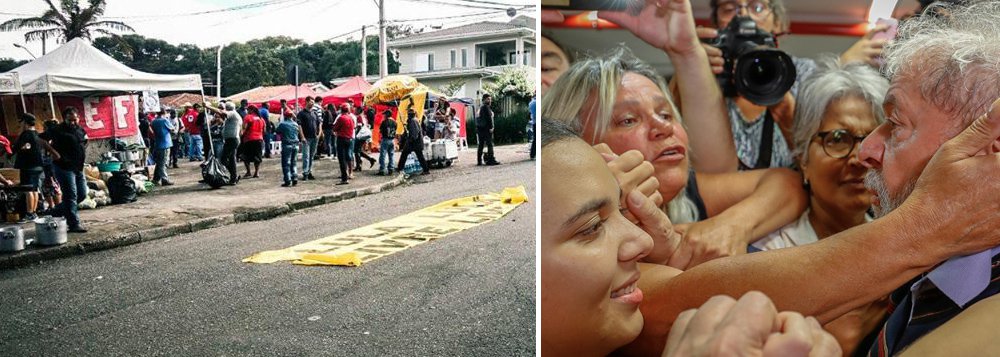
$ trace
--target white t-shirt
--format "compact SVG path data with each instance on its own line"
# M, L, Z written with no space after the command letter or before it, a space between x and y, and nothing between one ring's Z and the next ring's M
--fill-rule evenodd
M816 242L819 240L817 235L812 227L808 217L810 210L806 209L799 219L758 240L750 245L763 251L800 246ZM865 218L867 222L871 222L873 218L866 214Z

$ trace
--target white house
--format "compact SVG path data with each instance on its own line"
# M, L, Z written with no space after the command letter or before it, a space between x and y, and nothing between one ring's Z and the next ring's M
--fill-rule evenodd
M415 34L389 42L388 47L397 54L397 58L401 65L398 73L412 76L422 83L434 89L439 90L452 83L462 83L454 93L442 93L449 96L475 98L480 96L483 82L499 73L506 67L530 67L527 72L533 76L535 64L536 43L535 36L535 19L525 16L519 16L506 23L500 22L482 22L434 31Z

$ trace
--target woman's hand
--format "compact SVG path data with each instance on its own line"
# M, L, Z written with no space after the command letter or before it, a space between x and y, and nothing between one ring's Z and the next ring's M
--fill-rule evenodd
M721 221L716 218L710 218L703 221L687 224L676 224L676 230L680 231L683 237L681 244L671 258L668 265L684 270L689 269L695 266L713 259L746 253L748 243L751 237L752 229L736 223Z
M685 55L697 51L700 47L690 2L689 0L647 0L645 4L637 14L621 11L600 11L597 17L610 21L631 32L641 39L654 47L661 49L671 55Z
M604 158L613 175L618 182L622 194L621 199L623 203L631 191L637 190L654 202L658 208L663 202L662 195L658 192L659 186L652 164L646 161L640 152L635 150L628 151L620 156L613 153L607 144L602 143L593 147ZM628 217L630 221L635 222L635 217Z
M835 339L821 327L815 318L803 316L795 312L778 312L769 298L760 292L752 291L745 294L737 301L726 295L714 296L699 308L685 311L678 316L671 328L662 357L718 356L841 356L841 350Z
M641 192L635 190L627 194L626 201L627 210L636 220L638 226L651 236L654 244L651 252L641 260L645 262L666 265L678 247L682 238L675 230L667 215Z
M880 57L884 48L889 40L879 39L873 39L874 35L889 29L888 25L883 24L877 26L870 30L859 40L855 43L840 56L841 62L845 63L856 62L866 63L871 66L875 67L879 66L876 59Z

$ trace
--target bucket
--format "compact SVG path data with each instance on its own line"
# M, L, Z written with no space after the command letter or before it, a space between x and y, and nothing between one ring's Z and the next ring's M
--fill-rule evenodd
M45 216L34 221L36 238L35 243L39 245L44 245L48 246L65 244L67 241L67 224L65 218L56 218L49 216Z
M0 252L16 252L25 249L25 244L23 230L19 225L8 226L0 227Z
M118 171L121 169L122 163L120 162L116 162L112 161L114 162L110 162L98 163L97 166L99 172L111 172Z

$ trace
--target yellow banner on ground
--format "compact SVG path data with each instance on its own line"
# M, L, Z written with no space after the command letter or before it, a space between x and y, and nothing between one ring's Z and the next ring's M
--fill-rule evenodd
M447 201L395 218L280 250L260 252L241 261L252 263L273 263L279 261L291 261L298 265L322 265L357 266L381 257L501 218L528 199L523 186L514 188L507 188L500 192L460 198Z

